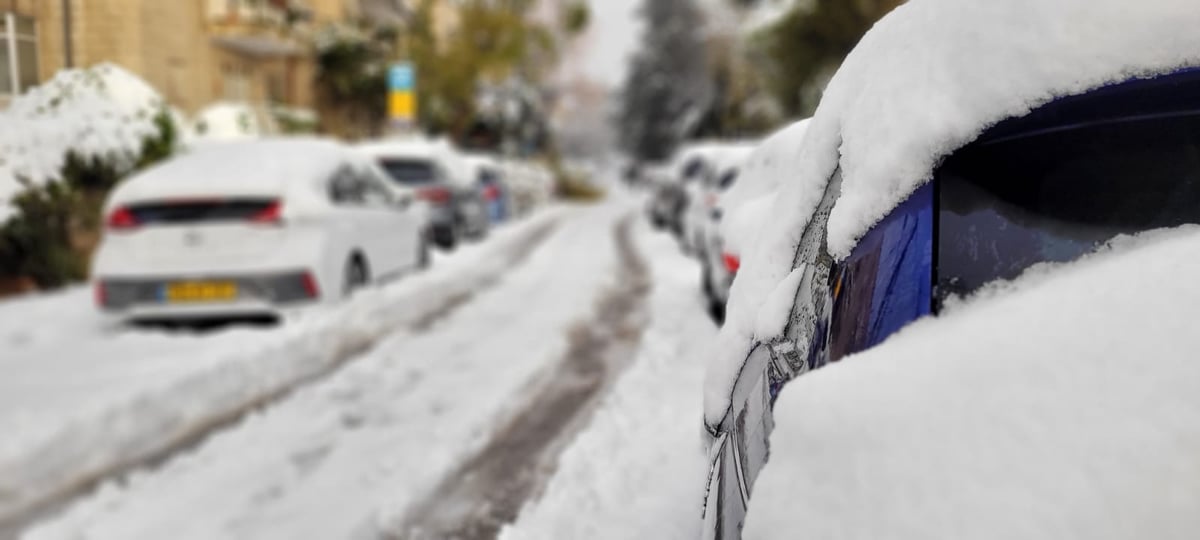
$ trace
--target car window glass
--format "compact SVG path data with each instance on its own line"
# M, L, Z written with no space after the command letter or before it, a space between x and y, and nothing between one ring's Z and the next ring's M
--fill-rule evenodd
M439 179L436 165L429 160L411 159L380 159L379 164L394 182L404 185L423 185L433 183Z
M335 204L345 206L353 206L366 204L366 189L361 177L353 172L348 166L338 170L330 181L330 198Z
M1200 113L1189 112L1168 117L1139 117L1039 132L966 147L947 160L937 175L939 203L937 255L937 296L940 301L952 295L966 294L993 280L1014 278L1035 263L1072 261L1119 235L1200 222Z

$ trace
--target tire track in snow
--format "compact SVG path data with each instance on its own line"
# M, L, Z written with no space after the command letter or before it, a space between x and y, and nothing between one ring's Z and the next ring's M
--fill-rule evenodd
M397 331L398 327L381 327L346 337L335 344L321 368L248 400L242 401L168 434L152 450L136 451L136 444L127 445L135 448L132 454L81 473L60 485L46 487L40 496L15 506L15 510L0 514L0 540L16 539L25 528L60 512L77 500L93 492L106 481L119 478L137 470L157 468L175 456L198 447L215 434L239 423L249 415L286 399L296 391L327 378L355 359L369 352L378 343ZM503 271L488 272L476 277L469 287L444 297L439 302L411 315L400 327L418 333L427 331L439 322L449 317L480 293L496 285L504 275L527 261L530 257L558 227L560 219L554 218L536 225L497 255L505 263L497 266ZM5 492L0 489L0 503L4 503Z
M620 270L616 286L598 298L594 317L574 326L570 333L568 352L533 398L492 439L476 456L448 475L432 493L408 512L400 528L380 534L383 539L451 539L469 540L494 538L502 527L515 519L523 506L539 494L554 471L558 457L576 433L583 428L598 399L635 352L641 337L645 300L651 286L648 267L636 249L632 236L633 216L622 219L615 231Z

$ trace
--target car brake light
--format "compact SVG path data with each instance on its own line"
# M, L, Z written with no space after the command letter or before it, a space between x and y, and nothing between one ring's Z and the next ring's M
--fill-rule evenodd
M111 230L128 230L136 228L139 225L137 217L127 207L120 207L112 212L108 217L106 221L106 226Z
M306 295L310 298L317 299L320 295L319 284L312 272L305 272L302 277L302 282Z
M100 281L95 281L93 288L95 305L102 308L107 305L107 290L104 283Z
M723 263L729 274L736 274L740 266L740 259L738 256L726 253L722 257Z
M261 210L250 216L249 221L261 224L278 224L282 223L282 205L280 201L276 200Z
M444 204L449 202L451 198L451 194L449 190L445 188L438 187L436 188L430 188L419 191L419 197L429 202L439 204Z

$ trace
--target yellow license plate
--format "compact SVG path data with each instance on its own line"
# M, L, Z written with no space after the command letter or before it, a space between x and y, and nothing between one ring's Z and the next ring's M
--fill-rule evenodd
M169 303L206 302L225 301L235 299L238 293L237 284L229 282L182 282L167 285L165 291L165 300Z

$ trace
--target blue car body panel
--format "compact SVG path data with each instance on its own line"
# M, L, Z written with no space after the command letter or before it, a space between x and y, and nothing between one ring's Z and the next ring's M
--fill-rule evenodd
M878 344L910 322L931 313L935 192L933 183L926 183L869 231L860 241L849 257L839 265L834 275L832 324L827 361L836 361L846 355L861 351Z

